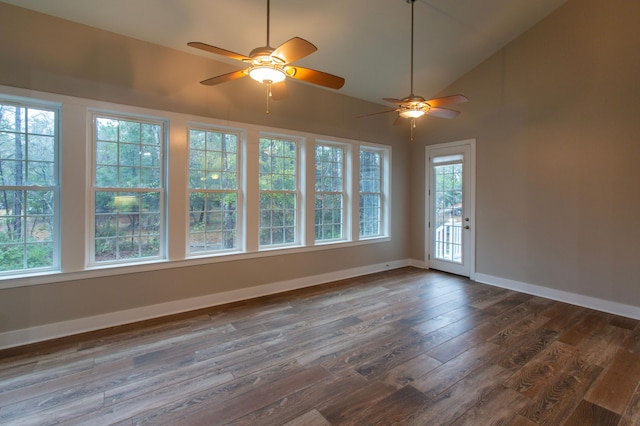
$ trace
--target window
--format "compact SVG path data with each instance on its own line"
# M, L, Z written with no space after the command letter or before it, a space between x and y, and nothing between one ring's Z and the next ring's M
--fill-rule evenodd
M58 218L59 214L58 191L58 109L26 103L14 103L0 101L0 273L15 273L58 268Z
M298 242L297 220L298 208L298 196L297 165L298 147L296 141L270 138L260 138L259 147L259 177L258 188L260 193L259 197L259 247L265 247L283 245L292 245Z
M97 115L94 118L94 147L95 151L94 178L94 231L93 260L97 263L124 261L164 257L163 238L163 223L164 193L163 168L164 124L160 121Z
M382 235L382 179L383 175L382 164L382 152L377 150L361 148L360 153L360 199L359 203L360 211L360 229L359 233L360 237L373 237Z
M344 162L345 152L343 147L325 144L316 144L315 155L315 241L323 241L340 240L344 238Z
M208 129L190 128L189 133L189 232L188 253L193 254L234 250L238 250L238 204L239 200L238 149L238 134Z
M278 253L297 253L384 242L389 240L391 150L390 146L248 124L229 127L230 122L41 92L38 99L29 99L36 92L6 87L7 93L0 94L0 288L64 281L73 273L86 272L86 276L107 275L268 256ZM69 143L63 146L61 129Z

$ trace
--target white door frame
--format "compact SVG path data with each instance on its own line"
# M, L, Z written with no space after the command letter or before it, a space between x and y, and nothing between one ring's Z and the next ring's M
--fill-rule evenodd
M431 215L431 196L430 192L432 180L431 173L431 157L439 155L438 151L450 150L454 151L459 148L461 154L464 149L467 154L464 159L463 184L465 201L463 205L465 210L463 215L470 220L464 224L469 226L469 229L464 230L465 234L464 246L465 254L465 267L469 267L463 275L468 275L470 279L475 280L475 237L476 233L475 202L475 185L476 139L469 139L433 145L426 145L425 150L425 255L424 263L426 268L429 270L432 256L431 249L431 245L433 228L429 226L433 221Z

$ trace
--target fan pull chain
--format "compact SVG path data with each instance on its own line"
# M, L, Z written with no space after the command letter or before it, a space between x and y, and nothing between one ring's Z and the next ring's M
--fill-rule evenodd
M267 90L266 109L266 115L269 115L269 100L271 96L272 98L271 85L271 81L267 80L266 79L265 83L267 86Z
M414 140L413 137L415 126L416 128L415 119L413 118L411 118L410 127L410 140L412 141Z

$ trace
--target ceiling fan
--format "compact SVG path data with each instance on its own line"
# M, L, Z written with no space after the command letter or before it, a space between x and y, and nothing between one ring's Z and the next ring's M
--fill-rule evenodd
M285 78L289 77L325 87L339 90L345 83L344 78L316 70L290 65L291 63L303 58L316 51L317 47L308 41L298 37L293 37L276 48L270 47L270 1L267 0L267 27L266 46L257 47L250 52L248 56L240 54L201 42L188 42L189 46L244 62L250 66L244 69L224 74L201 81L205 85L215 85L248 76L267 86L267 114L269 114L268 105L269 96L275 99L282 99L287 97L287 91L284 82Z
M469 100L463 95L454 95L436 98L428 100L420 96L416 96L413 92L413 63L414 41L414 4L415 0L406 0L411 6L411 54L410 95L402 99L388 98L383 98L383 100L399 105L394 109L361 116L359 118L391 112L398 112L399 114L394 124L399 124L401 118L406 118L410 119L411 133L411 140L413 140L413 130L415 127L415 119L425 115L432 115L438 117L450 119L457 116L461 113L455 110L440 108L445 105L450 105L467 102Z

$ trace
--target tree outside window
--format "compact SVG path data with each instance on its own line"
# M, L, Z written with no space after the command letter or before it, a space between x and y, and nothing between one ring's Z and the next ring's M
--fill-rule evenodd
M94 179L95 185L94 232L94 259L96 263L132 260L136 259L161 257L163 250L162 244L163 230L162 222L163 200L162 153L164 133L162 122L138 120L128 118L95 116L95 169Z
M57 165L58 133L58 109L38 106L7 103L0 103L0 272L19 272L29 270L57 268L57 218L59 209L57 199L58 188Z
M239 199L238 146L238 134L208 129L191 128L189 132L189 234L188 252L192 254L237 250L239 246L238 237L238 203Z
M359 219L360 229L359 233L361 237L372 237L381 235L382 231L382 155L380 151L376 151L362 148L360 152L360 200L359 204L360 210L360 215Z
M298 153L296 141L267 138L261 138L259 144L259 179L258 188L260 192L259 206L259 245L262 247L294 244L298 241L297 220L298 176L297 159Z
M344 228L343 224L344 212L344 148L339 146L324 144L316 144L315 155L315 241L324 241L339 240L344 238Z

